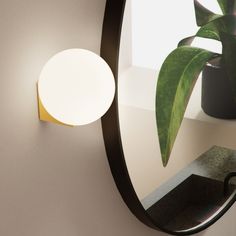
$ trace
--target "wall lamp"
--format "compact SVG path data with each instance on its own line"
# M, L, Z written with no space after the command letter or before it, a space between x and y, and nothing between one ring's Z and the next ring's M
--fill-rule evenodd
M98 55L90 51L83 49L69 49L58 53L49 60L43 68L39 78L37 86L38 92L39 120L49 122L70 126L77 126L91 123L102 117L110 107L114 98L115 90L115 83L113 74L107 63Z

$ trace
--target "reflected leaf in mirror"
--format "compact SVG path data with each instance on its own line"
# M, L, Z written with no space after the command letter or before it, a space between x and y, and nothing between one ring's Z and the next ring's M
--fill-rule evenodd
M218 15L208 10L196 0L194 1L197 24L201 26L196 35L188 37L180 41L177 48L169 54L163 63L159 73L156 91L156 117L158 132L161 154L163 166L167 166L173 146L179 130L188 102L197 79L199 75L207 63L213 59L219 57L221 65L225 67L230 81L234 91L234 99L236 104L236 20L236 16L231 14L234 10L235 0L217 0L220 6L224 15ZM195 37L209 38L209 39L221 41L223 47L222 54L218 54L204 49L191 46L191 44Z
M227 15L228 14L233 14L235 13L235 9L236 3L235 5L235 0L217 0L220 7L223 13L223 14Z
M196 20L198 26L202 26L217 18L221 17L221 15L216 14L213 12L204 7L199 1L195 0L194 0L194 4Z

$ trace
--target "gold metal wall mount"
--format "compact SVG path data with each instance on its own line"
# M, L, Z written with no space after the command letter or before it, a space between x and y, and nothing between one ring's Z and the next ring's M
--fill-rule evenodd
M63 123L59 121L49 114L48 112L43 105L43 104L40 98L38 88L38 83L37 85L37 94L38 106L38 110L39 120L45 122L49 122L54 123L60 125L68 126L70 127L74 127L74 126Z

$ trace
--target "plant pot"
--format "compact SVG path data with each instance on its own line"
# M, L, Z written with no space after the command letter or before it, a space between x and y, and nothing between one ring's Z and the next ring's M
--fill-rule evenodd
M219 61L214 60L207 64L204 69L202 75L202 98L201 105L204 112L209 115L216 118L227 119L236 119L236 102L234 102L233 95L232 87L228 78L227 73L225 69Z

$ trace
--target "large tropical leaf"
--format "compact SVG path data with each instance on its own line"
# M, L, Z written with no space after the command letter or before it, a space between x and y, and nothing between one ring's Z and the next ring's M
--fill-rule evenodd
M182 46L173 51L164 62L160 71L157 85L156 102L156 116L160 146L163 165L166 166L168 162L170 154L186 109L188 101L197 78L207 61L208 61L212 58L216 57L216 54L203 49L190 47L191 46Z
M216 14L213 12L204 7L202 4L200 4L198 0L194 0L195 13L196 17L196 21L198 26L202 26L217 18L221 17L221 15Z

